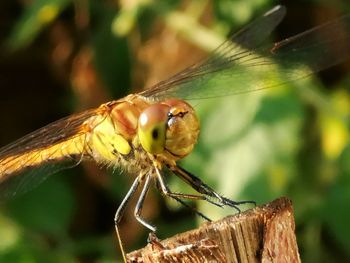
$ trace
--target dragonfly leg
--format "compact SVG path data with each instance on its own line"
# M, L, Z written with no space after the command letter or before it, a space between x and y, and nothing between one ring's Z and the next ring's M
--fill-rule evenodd
M147 174L145 181L144 186L141 193L136 205L134 213L136 219L144 226L153 232L157 231L156 230L156 227L152 225L145 221L146 220L142 218L141 215L142 210L145 199L150 186L151 176L150 174Z
M147 237L147 242L151 244L159 250L163 250L167 248L162 244L160 239L158 239L158 238L154 232L150 232L148 238Z
M181 193L173 192L169 189L164 180L163 176L158 168L155 167L155 169L157 177L157 181L159 184L160 189L162 193L166 196L168 196L176 200L177 200L180 198L194 200L203 200L208 202L219 207L221 207L224 205L223 204L215 202L214 201L209 199L206 195L186 194ZM180 203L182 203L181 200Z
M212 188L207 185L200 179L194 175L182 168L178 166L169 166L169 169L186 182L190 185L198 192L204 195L208 195L209 196L217 199L222 205L226 205L235 208L238 212L242 212L238 206L244 204L252 204L256 205L257 204L253 201L241 201L237 202L229 199L215 192Z
M213 221L195 208L193 207L192 207L186 203L178 197L172 196L168 196L178 202L182 205L189 209L194 213L198 215L200 217L210 222ZM162 190L158 181L156 183L157 188L161 193L162 191Z
M126 263L126 256L121 237L119 230L118 225L119 224L126 207L131 198L136 191L139 185L143 179L143 175L141 173L134 181L131 187L120 205L117 210L114 218L115 228L120 247L122 254L124 262Z

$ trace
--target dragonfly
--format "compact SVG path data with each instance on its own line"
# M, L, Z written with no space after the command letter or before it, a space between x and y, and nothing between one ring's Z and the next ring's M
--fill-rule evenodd
M283 6L276 6L233 35L206 57L167 79L143 91L103 104L99 107L81 112L56 121L0 149L0 199L3 200L24 192L39 184L50 175L62 169L71 168L86 160L91 160L102 166L121 167L135 178L116 212L114 220L115 229L124 261L127 261L118 226L128 203L133 196L139 193L134 212L135 218L153 234L157 229L142 216L142 208L148 192L152 184L164 195L186 205L185 200L203 200L220 207L228 206L240 210L239 206L252 201L234 201L219 194L198 177L181 167L177 162L190 154L197 142L200 129L199 120L190 102L194 100L232 95L270 88L301 79L344 61L350 57L350 32L347 28L350 22L350 14L313 28L275 43L267 42L268 37L284 18L287 9ZM176 175L195 190L195 195L171 191L165 181L168 174ZM271 73L278 74L280 78L271 77ZM206 217L197 211L200 216Z

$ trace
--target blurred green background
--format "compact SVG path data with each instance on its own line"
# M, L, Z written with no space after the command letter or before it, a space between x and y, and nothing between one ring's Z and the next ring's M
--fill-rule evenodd
M272 36L274 40L281 39L350 12L349 1L297 0L284 1L260 0L181 1L171 0L122 0L118 1L84 0L28 0L24 1L2 0L0 4L0 124L0 146L4 145L46 124L75 112L97 106L106 101L118 98L163 79L200 58L221 39L278 3L287 6L287 16ZM350 61L319 73L311 78L269 90L224 98L196 101L194 105L200 116L202 126L200 140L193 153L182 162L183 166L201 178L220 193L235 200L255 200L259 205L284 195L290 197L294 204L297 236L302 262L350 262L350 148L349 144L350 80ZM76 168L60 172L32 191L0 205L0 262L114 262L121 259L113 223L114 213L133 179L125 175L104 170L91 163L85 163ZM195 227L202 221L189 210L161 197L155 190L148 195L143 214L158 227L158 237L163 238ZM121 225L122 236L128 251L145 246L147 233L133 218L133 203L126 212ZM235 213L230 209L217 209L207 203L195 203L197 208L212 219L218 219L225 215ZM171 188L191 191L173 178L169 178Z

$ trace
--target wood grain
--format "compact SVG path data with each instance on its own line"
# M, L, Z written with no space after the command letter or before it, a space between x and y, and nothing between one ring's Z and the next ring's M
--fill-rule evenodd
M300 258L295 235L295 226L292 203L288 198L282 197L270 203L246 211L240 214L226 217L218 221L205 223L198 228L190 231L179 234L165 240L160 241L153 237L151 242L145 247L139 250L132 252L127 255L128 262L139 263L180 263L229 262L250 262L300 262Z

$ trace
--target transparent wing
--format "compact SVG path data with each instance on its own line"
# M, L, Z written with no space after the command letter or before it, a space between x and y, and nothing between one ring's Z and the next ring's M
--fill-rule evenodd
M69 159L57 159L44 162L39 165L35 166L29 166L3 179L0 184L0 202L10 199L14 197L25 193L33 189L46 180L49 176L54 174L64 169L70 168L78 165L82 157L76 156L75 158Z
M0 149L0 200L8 198L20 193L26 192L36 186L49 176L60 170L77 165L86 155L85 146L86 130L83 125L84 121L97 114L100 114L99 109L87 111L67 117L52 123Z
M84 132L82 129L82 124L88 119L93 116L97 115L101 113L98 109L92 109L83 112L71 115L56 121L45 126L1 148L0 149L0 164L1 160L8 156L19 155L23 153L37 149L47 148L49 146L59 143Z
M280 22L284 15L285 11L283 7L278 6L250 24L221 45L206 59L186 69L166 80L141 93L141 95L158 100L171 97L176 97L184 99L196 99L225 96L253 91L268 88L305 77L339 63L349 58L350 54L350 32L348 27L350 22L350 15L345 16L336 20L311 29L302 33L273 44L263 45L263 41L268 35Z

